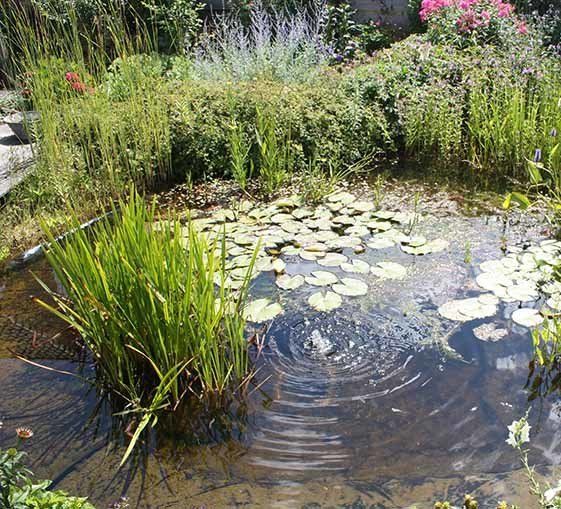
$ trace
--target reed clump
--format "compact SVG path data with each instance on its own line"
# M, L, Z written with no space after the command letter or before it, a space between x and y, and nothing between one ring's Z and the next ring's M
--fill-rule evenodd
M42 284L54 300L55 306L41 300L40 304L62 319L78 333L93 355L100 382L127 401L126 413L134 414L140 421L127 455L145 427L157 423L159 412L176 408L187 395L203 397L234 391L245 381L249 371L249 346L244 334L245 322L242 312L246 302L249 276L245 278L241 289L235 292L226 288L226 247L218 234L214 240L199 234L191 223L184 226L176 219L156 221L154 206L147 206L139 193L131 192L130 198L113 210L112 217L103 220L89 233L79 228L76 217L66 225L73 234L64 242L57 242L48 227L46 233L51 243L46 255L65 291L63 296ZM251 275L254 259L247 270Z

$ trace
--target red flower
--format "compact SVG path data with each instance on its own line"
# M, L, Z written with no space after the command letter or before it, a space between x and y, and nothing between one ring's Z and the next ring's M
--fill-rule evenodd
M67 81L71 83L80 81L79 75L77 73L71 72L67 72L65 75L66 82Z

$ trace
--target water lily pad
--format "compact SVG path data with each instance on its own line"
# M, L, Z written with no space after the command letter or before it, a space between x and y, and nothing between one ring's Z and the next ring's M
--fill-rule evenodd
M304 246L305 251L316 252L326 252L328 249L327 245L323 243L319 243L317 242Z
M286 264L282 259L278 258L272 262L272 267L274 271L278 274L282 273L284 272L286 268Z
M333 218L332 222L336 224L337 225L350 226L355 224L355 220L351 217L347 215L340 215Z
M292 211L292 215L297 219L302 219L310 217L313 215L313 211L311 209L302 207L304 208L298 208Z
M340 266L343 271L351 273L361 273L365 274L370 272L370 265L366 262L361 260L353 259L348 262L342 263Z
M304 276L300 275L291 276L287 274L283 274L276 279L275 282L278 287L284 290L292 290L297 288L303 285L305 281Z
M536 327L542 323L544 319L543 317L537 309L529 308L521 308L514 311L511 316L512 321L517 324L529 328Z
M476 283L483 289L497 293L500 291L501 287L504 289L514 284L512 279L501 272L483 272L482 274L478 275L476 279Z
M419 256L442 251L446 249L449 245L448 242L442 239L436 239L426 243L426 239L422 238L415 238L408 244L402 245L402 250L406 253Z
M507 287L507 292L508 296L517 301L525 302L537 300L539 297L538 293L535 287L535 285L526 283L527 284L521 283Z
M371 221L366 224L366 226L372 230L382 231L386 231L391 229L392 228L392 224L388 221Z
M305 277L306 283L316 286L327 286L332 284L337 283L338 279L336 275L330 272L326 271L314 271L310 275Z
M271 217L271 222L275 223L276 224L282 224L289 221L294 221L294 216L291 214L283 213L279 213Z
M339 237L337 233L333 231L320 230L314 234L317 241L320 242L326 242L335 239Z
M389 211L385 210L381 210L374 212L373 215L378 218L386 220L391 220L396 214L396 212Z
M359 237L363 237L370 234L370 230L365 226L361 225L355 225L345 229L345 234L347 235Z
M367 244L368 247L372 249L384 249L392 247L396 244L395 243L394 241L388 238L379 238L373 237Z
M337 253L327 253L324 258L318 261L318 264L325 267L337 267L344 263L348 260L347 256Z
M292 245L288 245L283 247L282 247L280 251L283 255L290 256L295 256L299 254L300 252L300 248L298 248Z
M264 322L270 320L278 315L282 313L283 309L279 303L273 303L270 299L262 298L251 302L246 306L243 313L246 320L256 323Z
M349 203L349 208L351 208L359 212L368 212L373 211L375 207L373 203L366 201L355 201L357 202L353 202Z
M407 273L407 269L402 265L398 263L394 262L379 262L377 265L371 268L371 272L377 276L383 279L403 279Z
M326 242L326 243L330 249L338 249L353 248L358 245L362 243L361 239L359 237L349 236L342 236L331 240Z
M337 192L328 196L328 201L331 202L337 202L341 203L345 205L356 201L356 197L352 194L347 192Z
M304 260L309 261L316 261L320 259L325 256L325 252L317 252L307 251L303 249L302 248L299 252L299 256Z
M309 297L308 302L311 307L316 310L323 312L327 312L337 308L341 306L342 302L341 296L336 293L331 291L324 292L319 292L315 293Z
M551 296L546 302L547 306L557 311L561 311L561 294L557 293Z
M473 329L474 336L482 341L486 341L495 342L500 340L504 338L508 335L508 330L504 328L498 328L496 324L492 323L485 323Z
M332 288L336 293L347 296L355 296L366 295L368 291L368 285L362 281L357 279L349 278L342 278L340 283L334 284Z
M438 308L439 314L445 318L455 321L459 321L463 322L475 319L487 318L496 314L497 310L496 304L486 303L476 296L472 298L462 299L449 301Z

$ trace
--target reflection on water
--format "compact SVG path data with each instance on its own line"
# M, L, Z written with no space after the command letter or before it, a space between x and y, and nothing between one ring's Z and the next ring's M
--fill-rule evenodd
M509 242L520 242L538 234L521 225L507 231L497 217L470 218L444 215L419 226L428 238L445 237L452 241L451 251L414 259L396 249L364 254L369 264L388 258L408 266L411 276L403 282L377 282L365 298L352 300L328 316L303 310L310 290L303 288L284 304L285 313L272 323L249 400L228 405L229 417L218 412L199 436L193 436L193 408L186 407L173 424L164 416L160 432L143 443L133 462L121 471L117 469L125 443L106 405L98 405L98 394L78 378L24 364L12 356L17 349L55 369L91 376L91 367L69 362L74 356L72 338L38 350L36 328L48 338L61 330L61 325L38 310L29 298L40 290L28 273L11 274L0 288L1 319L15 318L0 330L0 419L5 423L0 432L0 448L14 444L14 427L30 426L36 434L26 446L38 475L53 477L58 486L90 497L102 509L126 493L134 507L276 507L289 508L350 507L403 508L415 503L428 508L430 499L459 496L468 490L484 494L483 508L492 508L495 500L505 495L526 509L533 507L522 483L516 456L504 443L507 425L527 410L526 376L531 350L530 334L507 321L504 316L457 325L438 318L436 307L450 299L473 294L474 267L481 261L499 256L505 233ZM534 438L531 461L547 466L561 461L561 439L558 409L545 400L532 414ZM508 330L508 337L496 342L482 342L473 335L473 328L491 321ZM263 275L256 286L256 292L271 292L271 276ZM295 270L306 274L313 266L301 261ZM32 268L48 278L48 269L42 263ZM472 262L465 262L465 242L470 243Z

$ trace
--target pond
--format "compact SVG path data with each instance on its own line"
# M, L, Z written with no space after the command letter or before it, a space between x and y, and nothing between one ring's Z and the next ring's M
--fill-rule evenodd
M522 306L518 299L488 297L484 304L451 311L464 316L454 320L443 305L462 299L496 294L496 288L479 286L482 263L532 252L558 252L558 246L548 247L546 226L537 217L506 215L490 205L486 210L458 190L441 191L420 183L396 182L386 185L379 222L392 222L392 229L410 237L408 241L381 242L387 227L362 236L364 249L351 245L338 249L354 267L319 263L323 255L302 256L288 248L280 257L289 276L303 275L305 283L290 291L278 287L274 270L262 272L254 279L253 297L280 303L282 311L264 326L254 326L266 336L252 390L244 404L231 405L229 419L219 415L195 434L187 413L170 431L166 426L144 446L130 464L118 471L125 444L109 411L92 388L70 373L89 377L92 367L70 361L76 355L63 332L56 342L44 341L63 328L29 298L42 292L30 271L56 285L44 261L7 276L0 286L0 385L3 393L0 402L0 448L14 445L14 427L29 426L36 434L25 445L38 476L53 478L57 487L87 496L100 509L126 495L131 507L152 508L182 507L377 508L431 507L436 498L458 500L467 492L479 495L481 507L494 509L496 501L504 497L526 509L534 508L515 452L505 443L507 425L524 414L529 407L526 383L532 350L530 329L512 320L512 313ZM545 475L561 460L560 414L554 401L533 402L531 459ZM340 305L327 313L314 310L309 300L314 293L334 290L334 284L314 284L313 271L333 273L343 287L345 278L364 282L367 291L339 287ZM350 190L356 197L331 214L373 200L372 187L362 185ZM20 354L53 370L45 370L15 358ZM538 295L523 307L538 307L546 297ZM413 251L437 240L432 249ZM273 226L282 228L282 216ZM487 266L496 275L496 265Z

